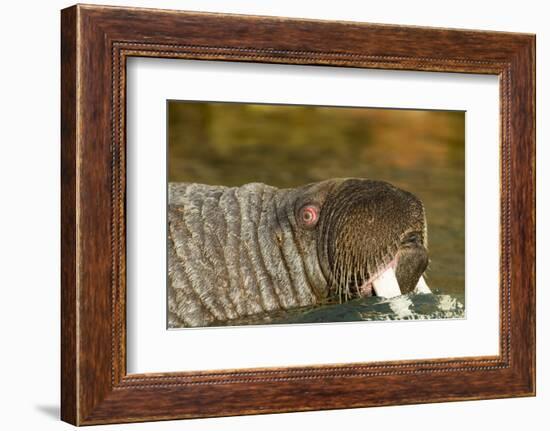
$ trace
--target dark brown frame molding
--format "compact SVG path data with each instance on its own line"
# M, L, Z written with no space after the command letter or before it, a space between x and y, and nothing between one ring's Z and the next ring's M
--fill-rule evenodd
M62 234L61 419L76 425L344 408L535 395L535 35L414 27L141 9L77 5L62 11L61 40ZM466 357L429 360L215 371L144 374L126 374L125 269L125 133L126 59L131 56L335 66L361 68L494 74L500 77L501 173L500 354L494 357Z

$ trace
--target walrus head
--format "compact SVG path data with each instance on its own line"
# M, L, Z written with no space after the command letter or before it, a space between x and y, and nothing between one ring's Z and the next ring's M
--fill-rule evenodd
M353 178L328 180L296 188L281 189L260 183L251 183L236 187L217 186L193 183L169 183L168 231L169 318L172 326L204 326L252 316L264 316L290 309L344 301L357 297L373 295L391 297L412 291L429 292L422 276L428 263L426 225L423 204L415 196L386 182Z
M423 204L417 197L386 182L363 179L350 178L346 179L333 179L294 189L292 214L297 240L308 256L304 257L306 261L316 260L326 282L320 289L318 283L316 291L328 301L343 301L362 296L379 295L385 296L382 284L399 289L397 294L411 292L419 283L428 263L426 219Z

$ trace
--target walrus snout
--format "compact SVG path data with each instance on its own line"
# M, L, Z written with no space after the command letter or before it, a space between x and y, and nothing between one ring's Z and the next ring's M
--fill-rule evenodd
M374 295L388 297L395 296L415 290L422 278L421 284L426 285L422 277L428 263L426 224L423 204L417 197L386 182L362 179L350 179L344 181L332 190L327 197L320 220L319 245L319 256L324 260L331 293L341 301L360 296Z

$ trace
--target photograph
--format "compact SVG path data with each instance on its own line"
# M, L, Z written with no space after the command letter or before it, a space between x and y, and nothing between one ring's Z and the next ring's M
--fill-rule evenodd
M167 107L167 325L168 329L272 324L313 324L342 322L465 319L465 111L432 110L168 100Z
M334 428L343 424L404 427L470 429L483 420L504 431L524 427L525 418L540 422L549 400L536 391L550 381L541 370L541 328L549 327L536 291L542 284L535 259L545 236L535 223L545 205L537 200L538 174L536 113L545 118L540 95L541 55L550 34L542 9L533 2L503 9L467 0L450 14L437 5L339 2L313 8L282 1L251 7L197 3L175 10L173 4L37 4L35 14L22 7L20 18L5 21L17 55L4 71L18 79L5 79L13 121L6 121L6 148L21 154L21 161L5 156L9 211L5 211L10 257L23 252L21 263L7 265L5 328L19 354L6 356L12 409L6 421L38 429L111 424L168 429L222 425L229 429ZM20 44L36 47L41 65ZM39 351L41 360L32 368L26 362Z

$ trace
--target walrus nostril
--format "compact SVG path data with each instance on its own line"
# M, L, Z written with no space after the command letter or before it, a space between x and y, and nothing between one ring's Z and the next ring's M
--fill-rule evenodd
M411 231L413 232L408 232L404 235L403 236L401 242L401 247L409 247L413 246L422 245L423 243L423 233L418 231Z

